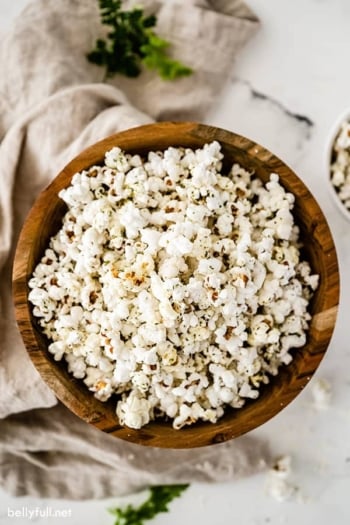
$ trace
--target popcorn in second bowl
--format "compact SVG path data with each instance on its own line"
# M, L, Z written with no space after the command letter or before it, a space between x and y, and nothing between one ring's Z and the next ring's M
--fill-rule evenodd
M332 134L332 141L327 150L327 176L330 182L331 190L338 207L349 221L350 219L350 123L348 113L346 117L342 116L341 120L337 124Z
M59 193L68 208L60 230L54 237L28 283L31 289L29 298L43 331L50 340L49 350L57 361L65 358L70 373L82 380L98 399L104 401L118 393L116 410L120 423L132 428L140 428L158 417L171 419L176 430L200 420L215 423L224 413L226 407L241 408L246 400L258 398L260 387L293 359L290 350L304 346L310 317L307 309L319 276L311 274L310 265L300 257L299 231L292 214L294 197L280 185L278 175L272 173L267 184L235 163L226 175L222 169L223 154L217 141L196 150L170 147L163 152L150 151L147 158L125 153L116 147L106 153L104 166L94 166L75 175L70 186Z

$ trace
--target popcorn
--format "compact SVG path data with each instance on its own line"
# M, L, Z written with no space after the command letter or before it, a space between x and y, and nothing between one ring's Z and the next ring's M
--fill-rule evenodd
M125 229L127 238L132 239L137 237L141 229L145 227L148 223L147 219L142 212L132 203L128 202L120 209L119 218L120 223Z
M57 341L55 342L50 344L48 348L49 352L54 356L55 361L60 361L64 355L66 350L66 344L61 341Z
M185 235L181 234L176 235L176 233L170 230L162 235L159 241L159 245L164 248L169 256L182 256L191 253L193 248L193 244Z
M268 472L266 485L267 493L274 499L279 502L290 501L295 497L299 489L290 481L293 474L292 467L292 458L289 456L281 456L275 460L275 462Z
M330 172L331 182L340 200L347 210L350 210L350 122L344 121L341 126L338 134L334 142L332 152L332 164L330 167Z
M145 425L150 421L150 414L152 410L151 403L147 400L143 398L138 396L136 392L132 391L130 395L126 396L124 394L122 401L119 402L117 408L117 415L121 424L128 426L132 428L140 428Z
M155 255L157 253L159 246L159 240L162 234L158 231L154 229L150 228L145 228L140 230L140 233L141 241L147 245L145 252L146 253L151 255Z
M321 411L323 410L327 410L330 406L332 395L332 388L330 383L326 379L322 378L318 378L313 380L312 385L311 392L313 400L313 405L316 409Z
M201 259L199 262L197 270L198 273L206 275L206 274L210 274L215 273L213 274L219 273L222 265L220 259L212 258L208 258L210 259Z
M116 169L119 172L127 172L130 167L130 159L127 159L122 150L118 147L113 147L110 151L106 152L105 157L105 163L107 167Z
M80 379L102 403L115 394L119 395L116 410L121 424L138 429L157 417L171 417L174 428L179 429L200 420L216 423L228 406L238 410L249 399L257 399L260 389L279 368L293 359L292 349L304 345L310 317L307 311L308 303L318 285L318 276L312 275L309 263L300 260L298 233L292 214L294 198L280 185L278 175L273 173L266 184L235 163L227 176L221 173L223 155L216 141L199 149L169 148L163 152L149 152L147 159L127 154L117 147L106 153L105 166L95 166L74 175L71 186L59 193L68 208L60 230L51 240L29 283L29 299L39 324L50 341L48 350L56 361L66 359L69 373Z

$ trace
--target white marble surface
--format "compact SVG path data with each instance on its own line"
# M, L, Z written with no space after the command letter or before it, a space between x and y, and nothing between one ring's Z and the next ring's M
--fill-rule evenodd
M208 122L246 135L269 148L295 169L317 198L329 221L336 242L340 265L342 282L341 305L336 330L328 352L317 373L317 378L324 377L332 384L333 395L331 407L322 413L313 408L310 385L288 408L254 433L268 438L276 454L291 454L294 462L293 482L300 488L290 502L279 503L266 493L264 474L225 485L206 486L193 485L184 496L173 504L171 514L158 517L153 523L160 525L197 522L203 525L236 523L240 525L291 524L307 525L311 523L344 525L350 522L349 492L350 488L350 351L347 322L350 307L350 226L337 210L329 196L325 181L323 159L325 144L330 127L340 112L350 105L350 72L347 64L350 45L350 1L345 0L248 0L249 4L261 18L261 31L242 52L216 108L208 118ZM8 517L7 509L45 507L49 505L56 509L71 509L72 517L62 521L68 524L107 525L114 522L105 509L119 501L77 503L44 501L22 498L15 500L0 492L0 525L13 522L23 525L30 520ZM0 0L0 32L5 29L27 0ZM59 523L59 519L40 519L36 523Z

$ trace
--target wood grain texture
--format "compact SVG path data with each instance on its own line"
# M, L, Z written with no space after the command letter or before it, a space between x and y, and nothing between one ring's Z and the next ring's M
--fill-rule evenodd
M224 130L195 123L158 123L128 130L107 138L84 151L67 165L48 187L40 194L24 224L17 247L13 272L13 291L18 325L28 352L35 366L59 399L73 412L87 422L112 435L135 443L157 447L180 448L189 448L219 443L239 436L266 422L292 401L308 382L317 368L327 349L335 324L339 295L339 277L336 253L331 234L324 216L316 201L303 183L281 160L259 145L246 138ZM260 397L238 410L227 410L226 415L215 424L201 423L179 430L174 430L169 423L161 421L152 422L140 430L129 429L120 425L115 414L115 399L105 403L97 401L81 381L77 381L68 373L64 362L56 363L47 351L47 342L32 315L28 299L28 281L50 238L59 229L65 205L58 197L58 191L68 186L75 172L103 162L105 152L116 145L131 153L145 154L150 150L162 150L169 146L199 147L214 139L221 143L227 167L236 161L249 170L253 170L263 181L267 181L272 172L277 172L284 187L296 196L294 213L295 219L300 228L305 252L314 272L320 274L320 284L309 308L313 317L306 345L294 352L294 359L290 365L282 367L278 376L272 379L270 384L262 389Z

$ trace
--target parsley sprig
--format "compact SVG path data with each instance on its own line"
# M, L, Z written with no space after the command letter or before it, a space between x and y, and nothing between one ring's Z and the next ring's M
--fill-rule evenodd
M150 69L156 70L163 80L171 80L192 74L192 70L180 62L169 57L167 53L169 42L157 36L152 29L156 24L157 20L154 14L146 16L141 7L135 7L128 11L122 10L122 0L99 0L101 19L102 23L110 28L105 39L96 39L95 48L87 55L88 61L105 67L107 77L111 77L118 72L129 77L136 77L140 74L143 64Z
M133 507L132 505L128 505L124 508L109 509L111 513L116 516L115 525L144 525L144 522L153 519L158 513L167 512L169 511L168 506L171 501L181 495L183 491L187 489L189 485L185 484L179 484L175 485L161 485L151 487L148 499L138 507Z

